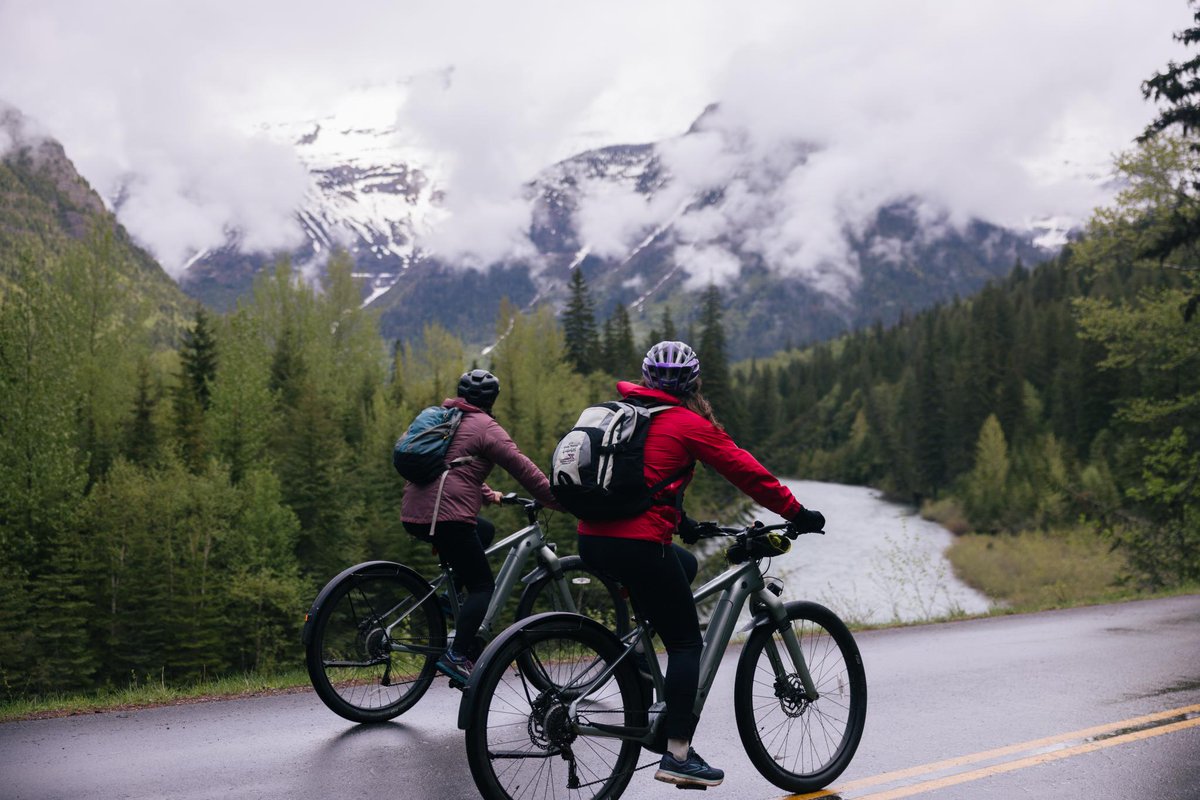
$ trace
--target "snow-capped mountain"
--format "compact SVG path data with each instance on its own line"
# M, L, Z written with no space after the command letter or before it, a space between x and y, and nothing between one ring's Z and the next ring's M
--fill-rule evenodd
M483 270L462 268L422 250L421 241L444 218L438 164L431 154L404 142L394 120L378 110L396 105L378 102L316 120L264 128L270 137L292 143L311 176L311 185L297 217L308 241L291 255L303 271L314 272L335 245L349 251L364 282L364 302L381 311L381 324L387 337L419 336L424 324L436 321L481 346L493 340L498 310L503 297L523 307L543 300L561 305L571 269L582 269L596 296L601 320L619 303L629 306L636 327L649 330L666 304L683 331L693 316L696 293L711 281L723 286L730 310L726 318L735 355L759 354L900 315L977 289L990 279L1007 273L1017 261L1037 262L1062 243L1069 220L1045 220L1038 229L1011 231L979 221L951 225L948 214L915 196L892 197L856 221L819 229L794 211L793 184L817 149L801 142L766 151L748 146L747 137L709 125L712 108L684 135L661 143L613 146L587 151L547 167L527 185L531 255L502 259ZM230 307L272 257L240 252L236 239L220 251L201 254L181 281L188 292L217 307Z

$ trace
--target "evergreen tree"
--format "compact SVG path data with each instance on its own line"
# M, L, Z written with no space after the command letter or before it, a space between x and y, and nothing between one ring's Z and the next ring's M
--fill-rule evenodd
M563 313L563 327L567 357L574 370L583 376L597 368L600 351L596 330L594 305L581 269L577 268L573 271L569 287L569 295L566 308Z
M296 546L300 567L305 574L318 578L327 578L353 562L360 553L353 540L359 532L346 528L346 504L350 499L343 487L347 453L333 410L317 393L311 382L306 380L297 387L295 405L284 410L275 448L278 475L282 486L283 499L301 523Z
M148 359L142 358L138 364L134 403L131 417L127 423L124 452L132 462L144 467L154 464L158 459L159 441L157 428L154 418L159 399L159 390L152 382Z
M211 322L207 313L203 307L197 307L194 318L194 327L185 334L183 347L180 352L180 359L182 368L181 381L187 391L196 398L202 411L207 411L211 405L211 392L217 369L217 349Z
M277 424L276 409L271 389L273 381L277 393L295 385L290 371L298 368L295 352L283 355L278 362L270 358L260 320L243 309L229 315L222 326L222 361L212 388L209 418L213 448L216 454L229 469L232 483L237 484L250 472L267 464L271 435ZM292 336L283 339L292 345Z
M13 282L0 296L0 445L0 599L6 610L0 621L0 677L8 691L53 689L56 671L64 671L63 680L76 686L87 636L77 635L65 641L56 636L48 637L47 625L62 625L62 619L52 619L53 612L76 612L76 595L66 587L80 580L78 560L59 561L75 540L75 516L86 486L86 455L78 450L77 412L80 406L77 354L64 334L74 324L68 299L55 281L59 264L36 241L19 239L10 259L8 275Z
M184 462L194 473L204 470L209 448L205 424L205 414L211 402L211 389L216 373L216 346L207 313L201 308L196 309L193 329L186 333L180 353L181 370L174 393L175 422L177 442Z
M946 478L946 445L947 423L945 405L947 389L942 380L938 357L947 341L944 326L937 325L935 315L928 315L916 359L916 415L913 422L915 467L918 491L923 495L936 497Z
M119 282L119 260L112 226L96 224L82 242L71 244L64 254L61 267L62 302L70 309L66 317L68 323L58 333L69 343L76 365L80 393L78 410L79 450L88 457L89 485L103 474L119 450L134 377L132 371L135 353L142 348L137 340L145 339L142 309L126 300Z
M1146 128L1139 140L1144 146L1169 131L1177 132L1194 157L1200 153L1200 53L1179 64L1170 61L1164 71L1158 72L1142 84L1143 97L1160 104L1159 114ZM1152 231L1143 249L1144 255L1161 262L1186 250L1188 264L1195 264L1200 235L1200 175L1195 168L1193 158L1192 168L1184 172L1169 203L1153 207L1147 217L1158 217L1162 224L1145 227ZM1200 43L1200 7L1193 1L1193 25L1175 34L1175 40L1191 47ZM1200 292L1194 292L1188 297L1185 314L1189 320L1193 318L1200 305Z
M672 318L670 312L669 306L664 305L659 326L653 328L648 332L643 351L647 351L655 344L661 341L671 341L678 340L678 335Z
M640 361L637 357L634 341L632 326L628 312L624 305L618 303L608 320L604 323L603 354L603 367L608 374L626 378L636 374L640 369Z
M303 357L299 335L290 322L285 321L283 328L276 341L270 367L268 388L282 407L293 408L298 404L301 391L308 377L307 365Z
M735 436L740 430L740 414L732 388L725 334L722 321L723 313L721 292L715 285L710 285L702 296L701 321L702 329L697 350L701 368L702 391L713 407L718 417Z

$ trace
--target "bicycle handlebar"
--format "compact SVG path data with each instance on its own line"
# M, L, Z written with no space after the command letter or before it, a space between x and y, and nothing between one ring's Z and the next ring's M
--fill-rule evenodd
M790 550L790 542L808 531L798 530L789 522L766 525L756 521L747 527L725 527L714 522L696 523L694 531L698 538L730 537L735 541L725 550L726 559L732 564L739 564L751 560L781 556ZM775 531L783 531L783 535L778 535Z
M521 506L524 510L531 524L534 522L537 514L544 506L537 501L530 498L521 497L514 492L510 492L502 496L501 501L501 505L514 505Z
M700 533L700 538L713 538L746 536L748 538L754 538L774 531L785 530L785 534L789 539L794 540L810 531L798 531L788 522L765 525L757 521L748 526L740 527L733 527L723 526L714 521L696 523L696 528ZM825 534L823 530L810 533Z

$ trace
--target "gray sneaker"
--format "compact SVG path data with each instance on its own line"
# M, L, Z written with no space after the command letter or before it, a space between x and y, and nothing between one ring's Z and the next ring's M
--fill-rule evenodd
M670 752L665 753L661 759L659 768L654 776L657 780L681 786L716 786L722 783L725 773L721 770L710 766L697 754L693 748L689 748L687 758L682 761L677 760Z

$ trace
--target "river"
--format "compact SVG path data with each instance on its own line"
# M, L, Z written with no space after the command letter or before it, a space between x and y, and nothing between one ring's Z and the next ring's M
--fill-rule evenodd
M977 614L986 612L990 604L987 597L958 580L944 554L952 539L952 533L936 523L922 519L912 507L885 501L876 489L802 480L782 480L802 503L826 515L826 535L802 535L788 554L773 560L769 573L779 576L786 584L785 599L811 599L831 608L847 622L868 623L914 622L944 618L958 613ZM768 524L782 520L772 513L757 506L753 516Z

